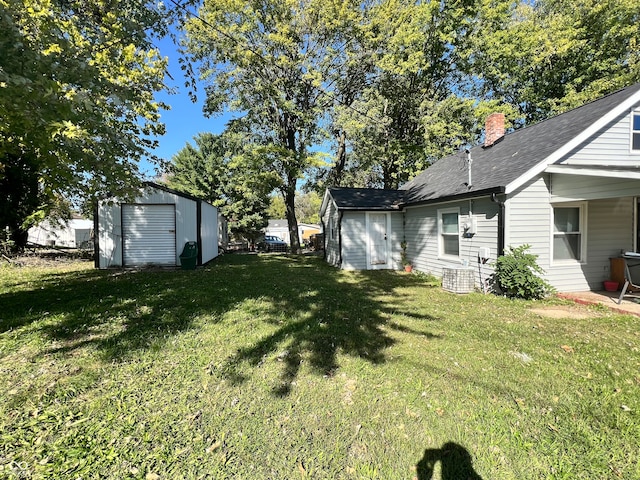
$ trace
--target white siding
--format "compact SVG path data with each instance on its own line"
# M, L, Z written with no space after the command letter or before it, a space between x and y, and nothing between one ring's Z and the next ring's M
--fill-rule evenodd
M559 292L598 290L602 289L602 281L609 277L610 258L618 256L621 250L629 250L633 249L634 209L634 198L630 196L625 198L609 198L587 201L586 206L586 258L584 262L555 263L551 260L553 213L551 198L547 190L548 176L544 175L534 180L515 193L507 202L507 237L505 242L507 246L531 245L530 252L539 256L538 263L546 272L545 277ZM585 183L583 177L575 176L573 187L567 182L563 183L562 197L553 197L554 205L560 205L557 199L578 200L591 197L588 185L594 188L594 195L601 197L614 195L610 189L598 189L598 183L608 184L607 179L599 179L599 182ZM552 177L555 183L556 174Z
M391 262L390 269L402 269L403 267L401 261L401 244L404 240L404 213L398 212L393 212L390 214L391 218L390 247Z
M505 247L517 247L524 244L532 245L529 252L539 256L538 263L543 269L548 270L550 265L550 250L552 218L550 204L550 196L548 188L548 175L545 174L529 182L519 189L506 201L505 214Z
M108 268L116 266L122 266L123 262L122 257L122 244L121 205L118 203L109 204L109 202L104 201L99 203L98 210L98 243L99 249L96 253L98 256L98 268Z
M72 219L67 222L63 221L46 220L34 227L28 229L28 241L40 245L45 245L49 242L53 241L56 246L61 246L75 248L86 248L91 240L91 231L93 228L93 221L84 219Z
M415 269L441 277L443 268L461 264L463 260L478 272L474 275L476 286L481 287L483 282L493 273L491 262L482 266L482 280L478 258L478 250L482 247L489 247L491 255L491 260L495 260L497 253L497 231L499 206L488 198L469 200L443 204L413 207L406 208L405 219L405 239L407 243L407 257ZM455 262L439 257L437 214L438 210L452 207L460 209L459 221L460 233L460 262ZM476 234L465 236L463 225L470 222L470 211L477 224Z
M361 211L343 211L340 232L342 245L342 268L348 270L365 270L375 267L367 264L368 233L367 228L367 212ZM403 240L403 214L399 212L374 212L388 214L390 221L390 228L387 233L388 239L388 253L389 263L383 268L392 269L401 269L400 255L401 249L400 245Z
M615 166L637 166L640 161L640 153L631 153L630 145L631 133L631 111L627 111L595 134L589 142L582 145L569 154L560 164L579 165L587 165L591 164Z
M366 218L365 212L358 212L344 211L342 215L340 230L342 249L342 268L348 270L363 270L367 269L366 254L367 245Z
M200 247L202 251L202 264L206 263L218 256L218 210L211 205L201 201L201 219L200 234L201 242Z
M324 226L325 258L328 263L335 266L340 267L339 233L339 215L334 202L330 200L322 219Z
M611 198L618 198L624 196L640 196L640 180L632 180L617 178L606 178L593 176L589 176L558 174L551 174L551 201L555 202Z
M610 278L610 258L619 256L620 252L633 249L634 211L634 197L613 199L595 200L587 203L587 259L585 263L581 264L576 263L567 265L555 264L548 268L547 278L558 291L564 292L594 290L602 290L602 282Z
M227 219L218 212L218 218L217 216L218 225L218 244L222 246L223 249L227 249L229 240L228 228L228 224Z
M176 211L176 232L175 265L180 265L179 256L186 242L191 241L197 241L197 214L196 201L159 189L147 187L142 195L131 203L144 204L174 204ZM99 203L98 212L98 233L99 249L98 253L98 268L106 268L123 265L122 252L122 226L121 205L116 201L104 201Z

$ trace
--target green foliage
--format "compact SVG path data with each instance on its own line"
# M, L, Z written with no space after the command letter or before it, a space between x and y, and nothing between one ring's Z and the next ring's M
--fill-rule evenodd
M477 18L470 27L470 40L461 68L476 78L475 85L482 87L475 92L483 97L500 99L520 109L522 123L530 123L567 110L634 83L640 81L640 11L636 0L540 0L535 2L500 0L484 4Z
M526 244L515 248L509 247L507 252L496 260L495 272L494 275L500 289L509 297L527 299L540 299L546 297L553 291L553 287L541 277L545 272L537 263L538 256L527 252L530 246Z
M253 241L260 235L261 229L267 225L267 208L269 204L269 195L278 183L278 177L264 161L263 157L255 151L255 146L244 141L246 136L227 130L224 134L201 133L194 138L195 145L188 144L173 157L168 168L167 184L171 187L207 200L219 208L228 221L229 228L232 234Z
M17 189L23 188L22 197L15 206L23 220L37 209L47 211L54 198L64 196L75 200L88 199L91 195L124 194L131 192L138 182L137 162L156 145L155 136L164 133L164 128L159 121L159 111L163 106L154 101L153 93L163 89L166 64L152 44L152 36L166 33L166 14L154 4L143 0L113 3L102 0L0 0L0 141L0 181L10 182ZM15 229L18 222L2 216L0 224ZM25 176L14 173L24 165L28 165ZM34 176L38 188L33 188Z
M296 207L296 217L299 221L304 223L319 224L320 220L319 213L321 205L322 199L318 193L314 191L305 193L297 191L296 194L295 209ZM286 217L286 206L281 195L275 194L270 197L270 205L267 211L268 217L272 219L282 219Z
M295 195L298 182L310 168L318 166L318 155L309 153L310 146L321 142L325 135L320 123L330 102L318 89L331 79L343 34L351 23L350 19L358 10L358 4L323 0L264 2L241 2L233 0L207 0L200 9L199 15L204 22L194 18L186 23L187 39L186 48L192 58L200 63L202 77L207 83L206 111L213 115L226 109L241 112L243 128L253 136L256 147L280 179L278 188L285 201L286 216L291 234L293 252L299 252L295 206Z
M406 241L402 241L400 245L401 249L400 258L401 258L401 262L403 266L407 266L411 265L411 263L408 259L407 252L407 243Z

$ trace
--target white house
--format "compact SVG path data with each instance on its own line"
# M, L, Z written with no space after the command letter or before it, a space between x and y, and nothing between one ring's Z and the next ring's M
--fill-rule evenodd
M96 243L95 264L99 268L152 265L173 266L180 265L179 257L186 242L196 241L198 245L198 265L204 264L218 256L218 246L221 234L227 235L220 228L218 209L204 201L155 183L147 182L139 197L130 203L107 200L99 202L95 216L96 232Z
M268 221L268 225L265 229L265 235L271 235L276 236L284 240L287 244L291 245L287 220L283 219L272 219ZM298 236L301 243L309 239L310 235L322 232L320 225L304 223L298 222Z
M624 251L640 251L640 83L560 115L505 135L503 115L495 114L487 119L484 144L439 160L398 190L331 188L325 194L321 210L325 233L325 253L327 262L346 269L400 268L400 244L405 241L407 257L415 269L440 276L444 268L464 264L476 268L476 285L485 285L496 256L502 255L506 246L530 245L549 282L560 292L600 290L603 281L611 277L610 262Z
M93 248L92 237L93 222L92 220L76 217L67 221L59 220L46 220L28 230L28 242L40 246L53 245L71 248Z

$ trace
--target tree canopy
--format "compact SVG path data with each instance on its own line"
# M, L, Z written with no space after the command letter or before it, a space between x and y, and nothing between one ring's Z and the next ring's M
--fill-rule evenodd
M252 144L244 141L244 135L230 130L219 136L205 132L194 137L195 145L189 143L172 158L167 175L167 183L170 187L206 200L220 208L221 213L227 218L231 233L253 241L261 234L261 229L267 225L267 209L270 202L269 195L278 183L278 177L266 163L264 156L256 153Z
M474 79L473 93L478 97L499 99L512 105L519 110L519 124L534 122L578 106L636 82L640 81L640 9L636 0L549 0L525 1L495 0L484 4L472 26L468 49L464 54L465 60L464 71Z
M166 34L167 14L154 3L141 0L123 2L115 0L0 0L0 160L0 183L17 189L18 194L3 196L0 225L9 227L19 235L25 219L38 211L47 211L59 196L85 199L93 195L126 195L139 183L138 162L143 156L153 157L149 151L156 145L155 136L164 133L164 126L158 121L162 105L154 101L154 92L164 89L166 60L160 57L152 42L154 36Z

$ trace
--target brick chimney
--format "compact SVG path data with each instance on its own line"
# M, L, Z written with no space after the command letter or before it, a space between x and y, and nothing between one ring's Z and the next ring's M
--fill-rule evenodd
M493 113L487 117L485 127L485 138L484 147L490 147L497 141L505 135L505 115L502 113Z

